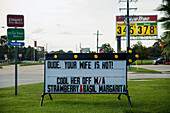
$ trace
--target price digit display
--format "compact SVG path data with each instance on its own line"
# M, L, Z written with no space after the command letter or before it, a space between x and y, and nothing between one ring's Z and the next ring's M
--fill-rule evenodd
M116 32L117 36L126 36L126 25L122 23L118 24L117 25L117 30L116 28L117 34ZM132 35L136 35L136 23L131 23L130 26L130 34Z
M137 35L157 35L157 23L137 23Z
M136 23L138 24L134 23L131 23L130 26L130 35L132 36L136 35L141 36L146 36L151 35L149 36L156 35L157 35L157 23ZM119 36L126 36L126 25L122 23L118 23L117 26L116 33L117 31L116 35Z
M118 36L122 35L126 35L126 25L121 23L122 24L117 24L117 34Z

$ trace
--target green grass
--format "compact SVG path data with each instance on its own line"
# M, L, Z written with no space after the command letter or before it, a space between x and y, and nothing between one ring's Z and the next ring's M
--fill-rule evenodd
M0 68L1 70L2 66L13 65L10 63L3 63L1 65L0 63Z
M35 63L24 63L20 64L20 66L24 66L35 65L41 65L45 63L41 62L42 63L39 62Z
M143 60L143 64L141 64L141 60L137 60L137 65L152 65L153 60ZM132 65L136 65L136 62L133 62Z
M11 65L11 63L4 63L0 64L0 66L4 66Z
M161 73L161 71L157 71L148 69L140 68L137 69L136 67L131 67L129 68L132 69L127 71L133 72L137 72L150 73Z
M82 112L91 113L166 113L170 112L170 100L169 102L170 94L170 86L169 88L170 79L148 79L152 81L128 81L128 87L131 98L130 97L132 104L132 108L129 107L128 101L126 96L124 95L121 96L121 100L117 100L118 94L52 94L53 100L50 100L48 95L46 95L44 101L43 106L40 106L41 95L42 93L43 88L43 84L42 83L38 84L26 85L19 86L18 90L18 94L16 97L14 94L14 87L4 88L0 88L0 113L21 113L25 112L32 113L41 113L39 112L48 113L84 113Z

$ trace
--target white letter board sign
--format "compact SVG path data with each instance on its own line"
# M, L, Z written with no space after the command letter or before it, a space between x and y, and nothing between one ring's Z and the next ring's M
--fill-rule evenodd
M127 54L125 53L93 53L84 54L82 53L60 53L56 54L47 54L46 57L45 65L44 82L44 86L45 94L112 94L116 93L123 94L127 93L127 72L126 67L127 61L126 63Z

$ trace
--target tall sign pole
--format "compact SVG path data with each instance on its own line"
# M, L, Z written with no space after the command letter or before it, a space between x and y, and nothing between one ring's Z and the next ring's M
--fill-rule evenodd
M17 83L18 85L17 80L17 70L18 72L17 67L17 46L15 46L15 95L17 95ZM17 40L14 41L17 43Z
M129 10L131 10L135 9L135 10L138 8L129 8L129 3L130 1L129 0L123 1L119 0L119 2L127 2L127 8L120 8L120 10L127 10L127 14L126 18L127 22L126 28L127 42L127 54L128 52L128 48L130 48L130 27L129 14ZM137 2L137 0L131 0L131 2ZM128 70L130 70L130 64L128 67Z
M131 47L130 46L130 28L129 15L129 0L127 0L127 48ZM127 52L128 52L128 51L127 50Z
M129 15L129 0L127 0L127 54L128 52L128 48L130 48L130 28ZM130 65L128 65L128 70L130 70Z
M17 78L18 80L17 75L18 74L17 71L18 73L17 66L17 46L24 46L24 43L22 42L17 42L17 40L24 40L24 29L19 29L16 27L24 27L24 16L22 15L7 15L7 26L10 27L15 27L13 28L8 28L7 31L7 37L10 42L9 41L7 45L10 46L15 46L15 95L17 95L17 87L18 83ZM11 41L15 41L16 42L11 42Z

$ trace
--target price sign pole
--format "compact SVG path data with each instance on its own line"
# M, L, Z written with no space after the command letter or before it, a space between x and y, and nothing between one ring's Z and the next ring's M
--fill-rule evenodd
M17 27L24 27L24 16L22 15L7 15L7 26L10 27L15 27L13 28L8 28L7 31L7 37L10 42L7 43L8 46L15 46L15 95L17 95L17 90L18 80L17 82L18 77L17 62L17 46L24 46L24 43L22 42L17 42L17 40L24 40L24 29L17 29ZM12 40L16 42L11 42Z
M15 46L15 95L17 95L17 70L18 72L17 67L17 46ZM17 42L17 40L14 41Z

